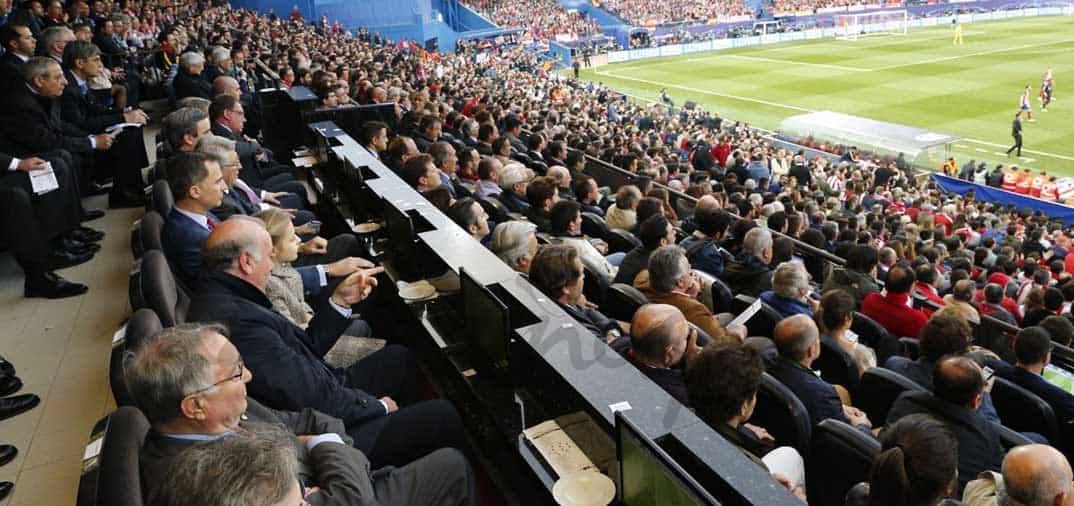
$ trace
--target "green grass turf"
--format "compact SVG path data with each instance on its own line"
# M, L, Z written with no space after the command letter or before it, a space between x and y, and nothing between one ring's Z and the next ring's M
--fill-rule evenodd
M953 46L951 26L912 30L906 35L872 36L853 41L824 39L636 61L583 70L582 78L602 82L637 99L653 101L664 86L678 106L689 99L729 119L745 121L765 129L777 129L782 118L816 110L829 110L966 137L954 145L954 155L961 164L971 158L1048 170L1052 174L1074 176L1074 92L1074 86L1074 59L1074 16L1052 16L968 24L964 25L964 45ZM1030 84L1035 122L1023 122L1023 160L1008 159L1003 153L1011 143L1010 123L1018 106L1022 88ZM1037 96L1043 72L1050 67L1055 71L1055 99L1047 113L1041 112Z

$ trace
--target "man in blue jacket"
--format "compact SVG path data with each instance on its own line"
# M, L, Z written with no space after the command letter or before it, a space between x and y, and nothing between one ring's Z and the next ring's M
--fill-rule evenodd
M1020 330L1015 345L1016 364L1012 366L1003 361L995 360L989 361L989 366L993 368L997 376L1004 378L1035 394L1051 406L1061 427L1066 427L1074 417L1074 395L1049 382L1043 375L1046 366L1050 363L1052 344L1050 334L1042 327L1034 326Z

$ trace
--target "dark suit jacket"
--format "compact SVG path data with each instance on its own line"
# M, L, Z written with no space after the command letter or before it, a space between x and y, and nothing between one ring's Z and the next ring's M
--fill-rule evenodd
M510 189L505 189L498 198L511 212L525 213L530 206L528 202L522 198L518 196Z
M585 308L578 306L569 304L556 303L569 314L569 315L584 326L596 336L603 340L609 331L614 330L620 330L619 324L614 320L605 316L596 309L592 308Z
M75 76L69 71L64 71L68 83L61 97L61 117L64 121L73 124L90 133L103 133L107 127L124 122L122 113L113 111L97 102L92 93L82 94L79 89Z
M93 42L101 51L103 53L107 55L119 55L127 52L110 36L100 33L94 37Z
M376 397L347 385L344 371L325 363L322 358L352 322L324 302L316 311L306 330L295 325L284 316L273 310L270 302L262 291L242 280L224 272L212 272L204 276L191 302L188 317L192 321L219 321L228 325L231 331L230 340L243 356L246 365L253 373L253 379L248 385L249 394L269 407L285 410L312 408L340 418L349 426L384 416L386 411Z
M812 425L816 425L826 419L833 419L849 424L849 420L845 416L842 403L834 387L801 365L783 358L772 350L764 354L764 361L767 372L777 379L797 396L809 413Z
M182 283L191 288L196 287L201 270L200 249L211 232L174 208L166 218L162 234L162 248L170 266ZM315 266L295 267L302 278L304 289L308 295L318 295L321 289L320 278ZM210 213L215 221L221 221L218 215Z
M685 406L689 406L689 397L682 370L678 368L653 368L634 359L629 337L624 336L610 343L610 347L632 363L646 376Z
M905 416L916 413L924 413L932 415L944 421L954 432L958 440L958 455L959 459L958 474L960 488L964 487L967 482L977 477L980 472L985 470L1000 471L1004 454L999 435L990 423L977 413L965 407L955 405L937 398L930 392L904 392L895 402L890 410L886 421L888 425Z
M180 70L174 79L173 84L177 99L180 99L193 96L212 100L212 92L211 85L199 76L194 76Z
M647 249L643 246L639 246L634 248L625 255L619 267L613 283L621 283L633 286L635 279L639 273L647 268L648 261L652 251Z
M308 496L311 505L337 505L366 504L374 500L374 492L369 470L370 465L365 455L351 446L342 421L311 409L306 409L296 412L273 410L262 405L253 399L248 399L248 408L240 427L249 427L253 424L269 424L278 425L297 436L333 433L340 435L346 444L322 443L309 452L296 437L293 441L299 460L299 475L304 485L320 487L320 493ZM140 472L144 499L149 499L155 496L168 473L168 468L173 459L185 449L200 442L169 437L150 429L139 457Z
M1074 417L1074 396L1051 383L1041 375L1036 374L1020 367L1012 366L1002 361L992 360L988 363L995 371L996 375L1006 379L1034 393L1051 406L1055 412L1057 420L1061 427L1065 427Z
M0 101L0 110L4 111L5 120L0 122L0 150L20 158L28 157L35 153L57 149L63 149L72 153L89 154L93 152L88 132L60 118L60 101L37 96L23 83L12 88Z
M760 259L753 256L744 256L726 264L722 278L732 291L736 294L740 293L755 297L765 290L770 290L773 270Z
M260 208L252 203L244 192L236 188L232 188L225 193L222 199L221 205L211 211L213 214L225 220L237 214L242 215L253 215L260 211Z
M537 227L538 232L549 233L551 232L551 216L549 212L539 208L531 206L530 208L526 210L525 215L529 220L530 222L534 223Z

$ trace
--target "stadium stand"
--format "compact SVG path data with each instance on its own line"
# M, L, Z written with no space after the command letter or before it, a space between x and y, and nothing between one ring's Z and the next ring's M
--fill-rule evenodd
M207 503L268 503L545 504L574 471L612 477L623 504L670 503L674 498L731 504L842 504L844 497L884 493L916 505L963 498L1004 479L1011 494L1038 480L1051 498L1071 491L1070 466L1033 467L1025 461L1069 459L1074 385L1070 232L1044 215L944 193L894 158L867 155L850 146L817 146L828 158L707 112L633 103L603 85L546 77L523 46L443 53L378 38L219 5L73 3L66 13L28 1L2 18L4 101L17 125L0 125L0 148L10 165L2 184L4 241L23 273L26 298L79 300L127 321L96 360L112 397L77 464L77 505L169 504L196 493ZM31 379L60 364L38 359L4 326L13 364L0 360L0 418L62 425L54 395L43 409L15 371ZM476 5L500 25L524 27L540 40L589 32L594 25L548 2L547 9L512 1ZM603 4L642 23L736 13L738 5L618 1ZM54 272L95 258L129 282L130 317L124 304ZM26 473L48 457L20 460L14 446L2 446L0 464L20 468L0 489L21 504L48 504ZM879 299L928 322L919 334L867 306ZM38 195L27 176L47 165L56 173L58 189ZM24 316L21 302L10 310L23 328L51 325L49 308ZM745 358L719 370L719 384L700 382L698 370L728 356ZM85 119L89 116L136 124L125 138ZM902 461L922 487L896 482L891 466ZM67 442L84 443L85 426L62 426ZM146 174L145 195L129 193L131 174ZM84 205L110 192L107 214ZM136 259L129 270L114 260L129 247ZM104 217L112 237L82 224ZM955 467L985 471L956 478ZM713 212L729 225L712 227Z

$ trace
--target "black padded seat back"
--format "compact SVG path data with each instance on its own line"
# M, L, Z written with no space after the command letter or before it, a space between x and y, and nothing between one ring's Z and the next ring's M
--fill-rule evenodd
M856 394L860 385L861 372L854 357L840 346L822 338L821 343L821 354L812 364L813 369L820 371L823 379L831 384L844 386L852 395Z
M757 400L755 409L749 423L765 428L780 445L795 447L803 457L808 455L810 445L811 425L810 417L804 406L792 391L766 372L763 376L761 385L757 393Z
M872 423L876 426L884 425L889 410L895 401L905 391L925 391L926 389L912 380L896 372L882 368L870 368L863 373L859 389L860 393L855 400L856 407L865 412Z
M595 213L587 212L581 212L582 224L582 233L588 236L605 240L610 233L610 229L603 218Z
M144 215L140 221L139 230L139 236L142 246L142 255L145 251L152 250L162 250L162 233L164 225L164 217L156 211L149 211Z
M881 444L877 439L844 422L832 419L822 421L813 428L811 435L810 460L814 465L806 467L807 495L811 504L821 505L842 504L847 493L855 484L867 480L870 468L881 449Z
M604 302L600 309L602 313L611 318L622 321L631 321L635 312L642 306L650 302L644 294L635 288L629 285L621 283L615 283L609 286Z
M99 471L95 504L101 506L140 506L144 504L140 479L139 455L150 426L145 416L136 408L129 406L119 408L110 415L99 455Z
M1004 425L1018 432L1032 432L1044 436L1055 447L1062 448L1063 443L1054 408L1040 397L1028 390L1008 380L997 376L991 394L992 399L998 415Z
M145 252L141 265L141 276L142 294L145 300L146 306L155 311L164 327L171 327L184 322L190 301L187 295L177 282L171 270L163 253L159 249Z
M174 197L166 181L162 180L155 180L152 186L150 203L151 201L151 206L149 210L155 211L163 217L167 217L174 206Z
M144 341L162 330L162 325L155 312L147 308L142 308L135 311L128 322L123 337L113 342L109 367L109 383L117 406L131 405L132 401L129 397L123 375L123 359L126 351L135 349Z

